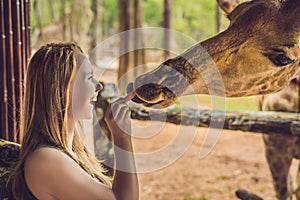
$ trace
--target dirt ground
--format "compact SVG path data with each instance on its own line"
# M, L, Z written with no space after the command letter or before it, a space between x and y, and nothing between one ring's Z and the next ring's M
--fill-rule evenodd
M140 192L140 200L222 200L237 199L235 196L235 189L242 188L253 192L267 200L275 199L275 196L271 180L271 176L264 155L264 148L262 138L260 134L237 131L230 131L224 130L221 134L219 139L213 150L203 159L199 158L200 147L207 131L207 128L199 128L191 145L178 160L168 166L162 168L151 172L139 174ZM145 139L134 139L134 147L136 152L152 152L167 146L170 141L179 134L188 136L195 129L187 126L182 126L183 130L179 131L180 127L172 124L167 123L163 124L159 123L150 127L163 127L156 135ZM148 127L149 122L134 121L136 125ZM298 163L294 161L291 171L295 173ZM176 145L173 145L171 150L169 150L170 155L176 152ZM153 134L149 128L146 128L144 134ZM163 163L166 157L162 156L161 158L155 160ZM150 158L143 164L148 165L153 164Z

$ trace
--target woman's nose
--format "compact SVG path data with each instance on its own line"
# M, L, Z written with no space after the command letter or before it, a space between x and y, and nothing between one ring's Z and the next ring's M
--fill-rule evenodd
M98 92L102 90L103 88L102 84L97 81L95 85L95 92Z

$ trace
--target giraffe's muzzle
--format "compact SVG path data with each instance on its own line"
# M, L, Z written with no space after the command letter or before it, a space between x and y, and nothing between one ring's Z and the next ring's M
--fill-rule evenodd
M166 107L172 105L177 99L176 95L168 88L164 86L158 84L150 83L142 85L138 87L135 87L133 83L129 83L127 87L127 93L130 93L134 91L136 95L135 96L132 100L132 101L136 103L143 104L144 106L156 108Z

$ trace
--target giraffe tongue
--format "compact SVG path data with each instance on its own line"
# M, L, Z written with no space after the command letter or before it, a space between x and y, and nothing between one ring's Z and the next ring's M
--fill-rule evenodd
M138 97L135 92L134 87L132 82L128 84L126 89L127 93L127 96L124 98L126 102L130 100L134 101L136 103L143 103L145 102L138 98Z
M125 97L124 98L126 102L130 100L131 100L136 103L141 104L148 104L148 103L144 101L140 98L139 98L134 89L133 83L132 82L128 84L126 89L127 93L127 96Z
M125 102L127 102L133 99L136 95L136 93L134 92L129 93L127 96L124 97Z

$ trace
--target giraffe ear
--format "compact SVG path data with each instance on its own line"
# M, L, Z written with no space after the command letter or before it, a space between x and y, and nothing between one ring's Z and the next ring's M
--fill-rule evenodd
M280 20L282 24L286 25L286 27L282 30L289 30L290 33L293 33L298 35L299 38L300 28L300 0L282 0L279 11L280 11L281 15Z
M222 10L228 15L229 14L240 4L246 1L250 1L248 0L217 0L217 3Z
M298 0L285 0L287 1L282 0L281 3L282 3L281 8L282 11L285 12L292 12L297 10L297 12L298 12L300 5L300 1Z

